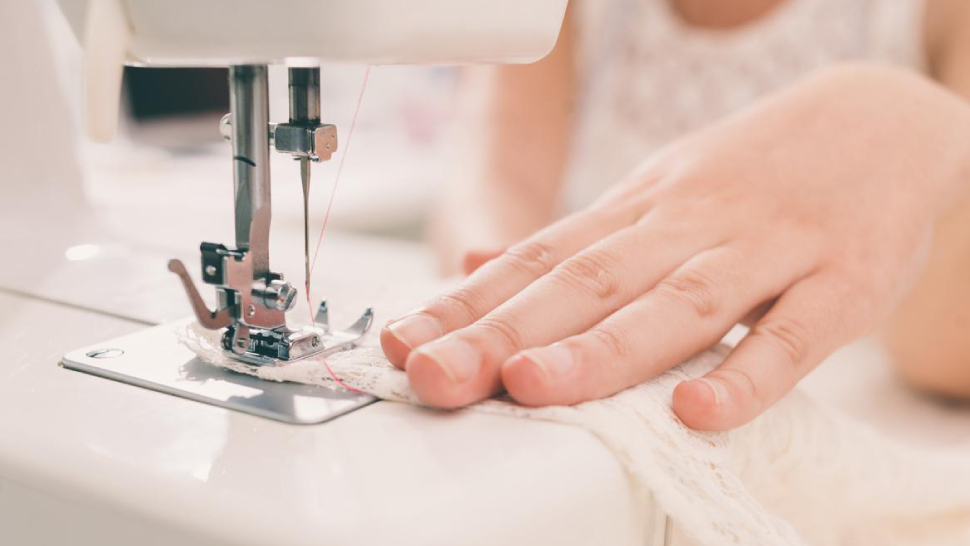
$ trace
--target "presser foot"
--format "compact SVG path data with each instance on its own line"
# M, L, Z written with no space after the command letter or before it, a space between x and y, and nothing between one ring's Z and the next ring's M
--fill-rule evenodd
M170 260L168 268L180 278L198 323L205 328L213 330L224 330L221 342L230 357L257 366L278 366L313 355L349 349L355 346L369 330L373 321L373 311L370 307L349 327L339 330L331 330L327 302L321 302L314 317L314 325L291 329L286 323L285 312L293 307L296 291L278 275L274 273L272 280L254 278L251 269L251 253L230 250L221 245L202 243L203 277L208 284L215 284L221 305L215 312L207 308L181 260Z
M271 329L255 328L239 323L231 324L223 334L222 339L223 348L234 358L249 364L264 366L280 366L309 356L336 352L353 348L360 341L370 328L373 322L373 311L370 307L348 328L337 330L330 330L327 303L322 301L315 316L315 324L297 329L291 329L285 326Z

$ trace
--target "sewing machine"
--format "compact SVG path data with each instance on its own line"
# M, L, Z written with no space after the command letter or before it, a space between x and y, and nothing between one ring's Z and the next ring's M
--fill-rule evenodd
M258 366L281 366L306 355L352 347L374 321L370 309L344 329L330 329L328 305L320 303L312 326L292 326L286 316L300 290L270 265L270 161L299 160L305 197L313 163L327 160L339 147L337 130L320 117L320 61L376 63L530 62L549 52L558 33L567 0L415 0L287 0L278 2L110 0L58 0L65 17L84 48L86 129L93 140L110 140L116 126L122 65L229 66L231 110L220 125L232 166L234 245L202 242L200 256L188 253L192 221L173 221L146 208L140 212L156 243L142 245L132 234L120 234L82 206L66 207L57 227L40 226L31 211L44 205L43 196L0 214L1 240L19 266L0 271L0 302L18 316L0 343L0 399L10 411L0 412L0 544L40 544L69 541L76 544L379 544L662 544L669 525L662 513L637 514L621 467L595 438L578 428L471 413L448 414L374 400L370 396L319 387L263 381L202 364L177 339L187 320L167 321L188 302L198 323L221 332L224 351L233 358ZM336 295L377 285L388 269L429 276L423 255L408 245L354 238L339 244L329 259L340 265L367 256L367 267L319 284ZM289 118L275 123L269 120L267 70L267 64L285 64L289 82ZM299 238L292 235L275 256L295 270L292 257L302 249L307 268L307 224ZM214 310L194 279L214 287ZM46 105L24 110L41 113L36 126L44 126ZM51 337L48 324L72 325ZM31 234L45 233L42 253Z
M369 0L348 5L340 1L290 0L271 8L256 2L209 1L202 5L190 0L162 3L140 0L95 0L86 4L65 0L60 4L85 49L85 93L88 135L95 140L109 141L117 124L123 63L157 66L229 66L230 112L221 120L220 131L231 147L234 199L235 246L206 242L201 243L201 281L215 287L217 309L209 310L182 260L172 259L167 268L180 278L199 326L222 332L222 347L232 358L257 366L280 366L294 360L353 347L371 327L374 312L369 308L347 329L330 329L328 303L320 302L311 325L296 327L287 324L286 313L294 308L299 290L270 265L271 190L270 167L272 150L299 161L304 208L304 290L309 290L311 273L308 210L311 163L329 160L338 147L337 127L320 121L320 61L383 63L526 62L540 58L553 47L564 15L565 0L543 0L523 5L482 0L460 3L426 0L417 4ZM212 381L200 385L186 380L179 359L153 357L158 346L170 345L174 338L162 329L71 352L63 358L65 367L219 405L296 422L320 422L372 401L373 397L347 392L333 393L312 412L300 411L308 405L289 401L293 385L274 386L273 405L247 397L226 398L224 386ZM289 120L278 124L269 120L268 64L285 64L288 72ZM323 17L292 17L317 12Z

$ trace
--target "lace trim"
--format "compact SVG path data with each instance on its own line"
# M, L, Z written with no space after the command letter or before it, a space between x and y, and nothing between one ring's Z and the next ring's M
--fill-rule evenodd
M657 377L605 399L567 407L524 408L503 397L484 401L462 411L478 411L582 426L602 441L624 467L645 518L653 514L647 500L652 496L673 521L679 535L697 546L749 545L932 544L966 544L970 537L970 472L965 451L922 451L889 441L867 427L819 405L797 390L749 425L728 433L697 432L684 427L671 410L671 392L682 380L702 375L720 364L728 350L720 345ZM404 373L391 366L376 347L368 347L331 355L327 360L332 370L345 383L385 399L418 404ZM308 359L277 368L257 368L228 359L219 348L217 333L192 325L183 334L183 342L207 362L270 380L299 382L335 387L329 374L319 361Z

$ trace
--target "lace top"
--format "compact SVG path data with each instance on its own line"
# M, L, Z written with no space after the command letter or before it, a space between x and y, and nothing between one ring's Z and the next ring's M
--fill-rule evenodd
M821 67L847 61L875 61L923 69L922 20L925 0L785 0L759 19L735 29L717 30L692 27L678 16L668 0L589 0L577 5L580 37L581 116L565 190L565 206L570 211L584 206L660 146L684 134L704 126Z

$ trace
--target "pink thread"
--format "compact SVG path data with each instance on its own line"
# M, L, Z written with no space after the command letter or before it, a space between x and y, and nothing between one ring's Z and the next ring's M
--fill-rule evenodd
M371 66L367 66L361 85L356 106L348 133L346 145L340 159L330 194L322 225L310 267L311 277L320 250L324 234L326 230L341 175L349 150L369 75ZM364 394L364 392L348 385L338 378L325 358L321 360L333 381L342 387L353 392ZM306 294L311 323L315 326L315 319L310 291L310 278L308 277L305 282Z
M320 233L311 264L311 274L313 272L333 205L334 199L346 158L349 151L357 120L369 75L370 69L370 65L366 69L360 89L358 99L352 119L347 139L347 143L344 147L344 151L339 162L337 172L335 177Z
M321 360L331 377L337 384L346 389L360 394L366 394L365 392L350 386L340 380L332 370L325 358Z
M323 222L310 266L310 275L314 271L324 235L327 227L333 204L343 168L349 150L369 75L370 70L370 66L366 66L365 73L361 85L357 101L348 134L347 141L340 159L329 198ZM305 290L311 321L315 326L315 319L310 291L311 285L311 278L305 280Z

